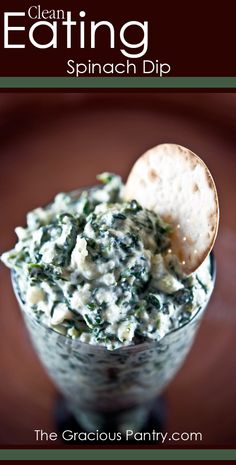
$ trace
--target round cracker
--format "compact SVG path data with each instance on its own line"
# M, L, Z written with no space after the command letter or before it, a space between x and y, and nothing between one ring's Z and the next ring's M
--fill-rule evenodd
M124 197L128 200L136 199L144 207L160 215L164 220L172 225L173 229L171 236L171 252L178 257L183 274L190 274L198 268L212 249L217 234L219 218L219 207L216 187L210 171L201 159L187 148L174 144L161 144L149 150L137 160L130 172L124 191Z

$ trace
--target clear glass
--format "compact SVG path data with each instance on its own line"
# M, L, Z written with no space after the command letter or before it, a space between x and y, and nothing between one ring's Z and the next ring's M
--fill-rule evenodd
M64 397L70 410L82 428L88 431L93 431L97 429L119 431L123 431L128 428L139 432L145 422L153 401L162 391L180 368L191 347L198 327L212 292L209 292L207 302L194 316L189 322L167 334L159 342L147 342L132 346L128 346L111 351L101 346L93 346L57 333L52 329L42 324L32 310L20 298L16 281L13 274L13 286L34 346L46 370ZM211 253L211 271L213 283L215 279L215 261Z

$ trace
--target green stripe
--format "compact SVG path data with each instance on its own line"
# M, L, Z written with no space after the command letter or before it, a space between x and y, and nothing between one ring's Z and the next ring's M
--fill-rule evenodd
M18 450L0 450L0 460L48 460L126 460L189 460L193 459L198 460L236 460L236 450L232 450L186 449L173 449L169 450L153 449L103 449L45 449L33 449L31 450L22 449Z
M72 77L0 77L0 89L13 88L88 88L236 88L236 77L152 77L78 77L80 78Z

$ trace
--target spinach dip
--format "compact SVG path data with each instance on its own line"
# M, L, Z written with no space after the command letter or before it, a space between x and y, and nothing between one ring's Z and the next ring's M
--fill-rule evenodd
M104 173L98 177L101 184L97 186L77 192L58 194L52 203L43 208L38 208L27 214L27 228L16 227L18 241L14 249L3 254L1 258L4 263L13 270L22 300L41 323L70 338L94 345L101 345L110 350L147 341L158 341L171 331L188 322L207 300L213 285L208 257L196 272L186 277L179 272L177 260L171 253L171 226L154 213L141 207L135 200L125 202L122 197L123 185L120 176L108 173Z

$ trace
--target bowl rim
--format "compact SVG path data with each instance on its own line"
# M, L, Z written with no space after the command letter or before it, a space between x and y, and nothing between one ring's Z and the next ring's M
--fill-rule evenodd
M188 321L166 333L160 340L156 340L144 341L138 344L132 344L117 348L117 349L110 350L105 346L92 344L81 341L78 339L72 339L65 335L57 332L51 327L40 321L40 325L48 331L53 333L62 338L66 341L76 343L81 346L87 347L88 349L108 352L112 354L125 351L135 351L144 349L148 348L151 349L161 344L167 337L180 331L190 324L193 323L199 314L204 311L208 304L212 295L215 286L216 274L216 263L215 256L213 251L211 251L209 256L210 262L210 272L212 279L212 286L208 294L204 305L200 306L194 315ZM11 279L13 290L19 305L22 311L22 313L26 313L24 309L26 302L23 301L20 295L16 277L16 271L11 269ZM27 312L28 317L28 313L34 320L35 315L33 311L31 312Z

